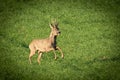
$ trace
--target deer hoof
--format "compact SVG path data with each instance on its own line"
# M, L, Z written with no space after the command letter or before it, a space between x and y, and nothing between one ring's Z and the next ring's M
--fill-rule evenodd
M37 64L40 65L40 62Z
M58 57L55 57L55 59L56 61Z
M64 59L64 56L60 57L63 59Z

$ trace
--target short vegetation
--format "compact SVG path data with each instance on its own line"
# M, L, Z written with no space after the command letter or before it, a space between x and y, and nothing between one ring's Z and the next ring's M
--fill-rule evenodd
M120 80L120 24L120 0L0 0L0 80ZM44 38L48 37L50 33L49 22L55 18L59 22L59 26L61 34L57 39L57 44L61 47L64 54L64 59L61 58L60 52L56 51L58 59L54 61L54 52L43 53L40 66L37 62L37 58L38 54L32 57L32 64L29 64L29 55L30 51L28 46L30 42L34 39L40 38Z

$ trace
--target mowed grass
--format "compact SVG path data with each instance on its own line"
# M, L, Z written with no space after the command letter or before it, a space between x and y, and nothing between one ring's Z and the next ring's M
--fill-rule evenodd
M119 31L120 23L120 5L119 7L120 1L118 0L86 0L88 1L82 0L0 0L0 80L120 80L120 29ZM56 51L58 59L54 61L54 56L53 52L46 53L42 56L40 65L38 65L37 60L37 53L32 58L32 64L29 64L28 58L29 54L29 47L28 49L29 44L33 39L40 38L47 38L50 33L49 22L55 17L59 23L59 27L62 34L57 38L58 44L61 48L64 53L65 58L62 60L60 53Z

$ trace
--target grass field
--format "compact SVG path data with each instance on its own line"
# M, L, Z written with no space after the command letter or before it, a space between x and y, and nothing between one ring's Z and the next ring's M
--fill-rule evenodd
M0 0L0 80L120 80L120 28L120 0ZM28 59L29 54L29 50L28 46L32 39L40 38L44 38L48 37L50 33L49 23L52 18L56 18L59 23L59 26L61 33L57 40L59 45L62 49L66 58L62 59L60 53L56 51L58 58L57 60L54 60L54 56L53 52L43 54L40 65L38 65L37 60L37 54L33 56L32 60L32 64L29 64Z

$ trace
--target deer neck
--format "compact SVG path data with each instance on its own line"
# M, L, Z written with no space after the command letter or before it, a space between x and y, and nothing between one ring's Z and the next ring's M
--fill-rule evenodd
M52 44L56 45L56 42L57 36L55 36L51 31L49 38Z

